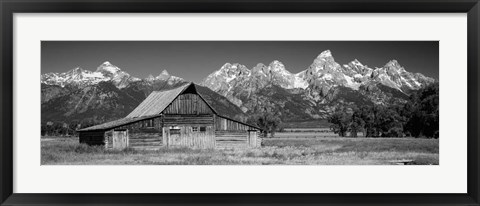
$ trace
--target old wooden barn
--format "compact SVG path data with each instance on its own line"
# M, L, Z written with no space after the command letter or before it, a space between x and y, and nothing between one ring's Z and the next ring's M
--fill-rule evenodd
M242 122L237 119L231 118L231 115L222 114L222 111L227 114L228 109L223 108L215 108L205 100L207 99L211 102L216 100L198 92L198 89L203 88L191 82L180 87L168 90L152 92L142 103L124 118L114 121L86 128L79 130L79 142L91 145L104 145L107 149L129 147L139 149L154 149L162 147L220 148L234 148L257 147L261 145L261 132L259 128ZM223 104L216 104L220 107Z

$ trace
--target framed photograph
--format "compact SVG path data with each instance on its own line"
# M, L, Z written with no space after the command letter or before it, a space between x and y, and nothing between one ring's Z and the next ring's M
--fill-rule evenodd
M1 40L1 176L1 205L249 205L372 205L479 205L478 79L478 33L479 8L477 0L391 1L299 1L263 0L247 2L239 1L90 1L27 1L0 1L2 25Z

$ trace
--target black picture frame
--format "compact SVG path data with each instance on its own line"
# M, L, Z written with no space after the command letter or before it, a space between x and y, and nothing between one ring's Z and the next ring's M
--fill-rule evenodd
M480 8L478 0L362 0L263 0L249 1L233 0L226 1L218 0L95 0L82 1L76 0L0 0L1 20L1 49L0 53L1 71L0 111L1 115L0 138L0 173L0 185L1 205L162 205L322 205L480 205L479 194L479 127L478 120L479 112L478 108L479 92L479 18ZM165 12L170 13L205 13L209 12L216 13L232 12L241 13L314 13L318 12L373 13L453 13L467 13L468 35L468 166L468 188L466 194L27 194L13 193L13 107L13 32L13 14L18 13L115 13L113 12L138 13Z

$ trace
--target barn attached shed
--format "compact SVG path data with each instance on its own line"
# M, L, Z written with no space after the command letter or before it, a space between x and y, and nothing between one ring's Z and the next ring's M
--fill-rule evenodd
M104 145L107 149L124 148L129 147L139 149L154 149L162 147L220 148L236 148L261 147L261 128L247 124L232 117L232 115L227 113L228 108L225 108L206 92L200 92L203 88L190 82L180 87L168 90L154 91L136 108L124 118L79 130L79 142L91 145Z

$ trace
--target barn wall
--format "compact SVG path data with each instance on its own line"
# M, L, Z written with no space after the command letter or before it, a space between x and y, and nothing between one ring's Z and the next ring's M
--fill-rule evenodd
M95 131L83 131L79 132L79 141L80 143L84 143L90 145L105 145L105 137L104 139L105 131L103 130L99 130Z
M182 125L180 126L164 127L163 131L164 135L163 141L164 141L166 146L171 147L185 147L206 149L207 148L215 148L215 137L214 132L213 125L205 126L205 131L200 131L198 126ZM194 127L198 129L194 132Z
M257 129L241 123L215 115L215 123L216 131L215 129L216 145L217 148L238 148L257 147L261 147L261 136L259 130Z
M215 148L214 121L214 117L212 114L194 115L165 114L162 118L164 127L163 128L163 136L162 141L166 144L162 144L169 147L172 146L182 146L196 148ZM177 134L173 134L174 130L176 130ZM202 128L206 131L201 131ZM195 127L196 131L193 131ZM172 134L169 132L172 131Z
M106 131L104 135L105 140L105 144L104 144L106 149L113 149L113 130L108 130L110 131Z
M213 125L214 121L214 115L210 115L206 114L208 115L164 115L163 118L164 125L165 127L169 126L182 125L189 125L193 126L198 125Z
M128 147L135 149L157 149L163 146L162 139L162 134L161 132L157 133L148 133L144 132L130 133L130 131L128 131ZM106 132L105 133L105 148L108 149L113 149L113 131L115 130L110 130Z
M215 131L215 135L216 145L217 148L245 148L249 147L249 136L248 131L244 131L241 130L237 131Z
M216 147L219 148L243 148L260 147L261 145L261 136L259 136L259 132L254 130L246 131L239 130L237 131L215 131L215 135Z
M115 128L116 129L127 129L129 132L129 147L136 149L156 149L160 148L163 144L162 143L162 117L157 117L153 118L147 119L141 121L135 122L130 124ZM111 148L111 144L108 144L109 148Z
M156 118L147 119L119 127L115 128L118 129L125 129L129 130L130 133L161 133L162 129L162 121L161 117L154 117Z
M198 94L182 94L177 97L163 112L165 114L211 114L213 113L206 103L202 100Z
M157 149L163 146L162 139L162 134L161 132L159 133L136 133L130 134L129 139L129 147L133 148L134 149Z
M243 131L253 130L257 130L257 129L241 123L234 121L215 115L215 123L216 131L236 131L240 130Z

